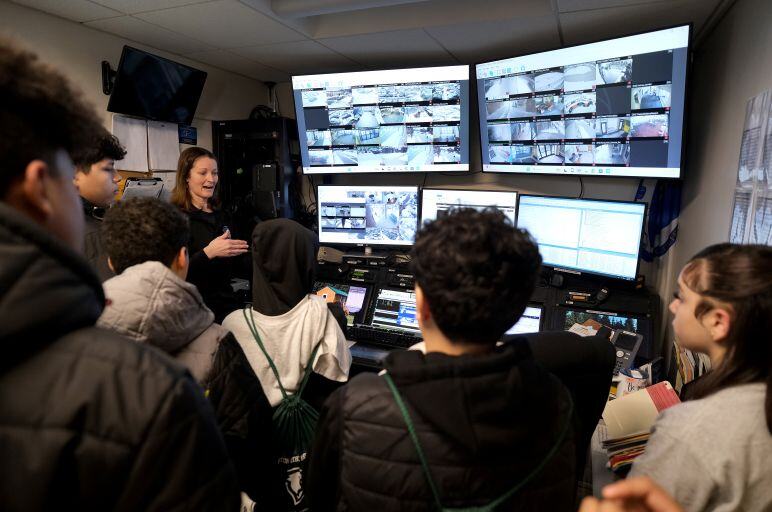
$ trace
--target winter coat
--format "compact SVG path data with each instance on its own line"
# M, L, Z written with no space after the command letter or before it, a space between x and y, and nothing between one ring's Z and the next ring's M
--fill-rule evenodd
M156 349L130 341L113 332L94 327L105 303L100 282L84 259L67 248L19 212L0 201L0 346L3 352L0 369L0 510L8 512L64 510L115 511L236 510L239 504L234 472L211 410L198 385L184 368Z
M521 340L482 355L451 356L438 353L423 354L416 351L393 352L385 359L385 368L394 381L408 409L444 507L470 507L486 505L516 486L546 460L546 465L518 492L501 506L499 510L573 510L575 485L573 420L568 392L559 381L536 364L525 341ZM435 509L431 491L402 415L384 378L374 374L360 374L330 397L323 408L310 458L307 488L313 510L431 511ZM553 449L557 450L552 458L547 457Z
M128 268L121 274L108 280L103 285L108 304L97 322L98 326L118 332L135 341L152 345L171 355L188 368L199 383L204 383L210 371L219 342L229 333L226 329L214 322L214 315L204 302L195 286L181 279L165 265L156 261L148 261Z

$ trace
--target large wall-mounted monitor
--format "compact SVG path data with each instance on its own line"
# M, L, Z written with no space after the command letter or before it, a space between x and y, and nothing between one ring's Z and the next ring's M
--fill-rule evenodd
M418 222L418 186L330 186L320 185L317 190L319 238L321 244L335 244L373 246L377 245L408 246L413 244Z
M645 203L594 200L526 195L520 195L517 219L518 226L529 231L537 242L544 266L579 274L586 273L627 280L635 280L639 264L639 254L646 207Z
M141 117L153 120L182 124L191 124L207 77L207 73L153 54L124 45L114 85L109 99L107 111Z
M686 25L636 35L480 64L476 66L483 171L535 174L580 174L666 178L681 178L684 137L684 118L690 26Z
M446 189L422 189L421 223L435 219L450 209L456 207L466 207L481 210L487 207L496 207L501 211L515 224L516 220L517 192L513 191L493 191Z
M417 172L469 171L469 66L464 66L437 67L345 73L292 77L292 84L300 140L303 171L307 173Z

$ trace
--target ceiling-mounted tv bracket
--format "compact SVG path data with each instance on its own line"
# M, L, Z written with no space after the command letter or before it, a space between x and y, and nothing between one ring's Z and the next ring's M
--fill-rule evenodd
M109 62L105 60L101 61L102 79L102 90L105 95L110 95L113 89L114 82L118 72L112 69Z

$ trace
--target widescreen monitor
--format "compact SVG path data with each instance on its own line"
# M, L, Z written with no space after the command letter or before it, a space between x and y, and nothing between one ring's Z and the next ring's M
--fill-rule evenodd
M405 246L412 245L417 227L418 219L418 186L330 186L320 185L317 189L319 242L325 244L364 245L386 245Z
M421 213L422 223L433 220L442 215L450 209L456 207L466 207L481 210L487 207L495 207L502 211L515 225L517 202L517 192L449 189L422 189Z
M149 119L191 125L208 73L128 46L124 46L117 72L114 86L109 99L107 111Z
M448 66L440 67L358 72L293 77L292 82L304 173L420 172L469 170L469 66Z
M415 291L411 289L396 289L382 288L378 290L373 307L373 312L370 324L373 327L392 330L398 330L414 334L420 333L420 329L417 321Z
M684 113L690 32L690 26L686 25L631 36L479 64L476 69L483 171L535 174L573 174L667 178L681 178L685 120Z
M591 200L583 199L521 195L519 199L517 220L518 226L529 231L537 242L544 266L576 273L588 273L626 280L635 280L638 271L640 245L645 213L645 203Z

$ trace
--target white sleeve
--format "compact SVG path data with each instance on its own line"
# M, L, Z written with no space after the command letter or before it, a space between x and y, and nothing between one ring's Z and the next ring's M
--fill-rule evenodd
M313 368L315 372L331 380L339 382L347 382L352 359L347 340L337 321L330 311L327 309L326 323L322 341Z

